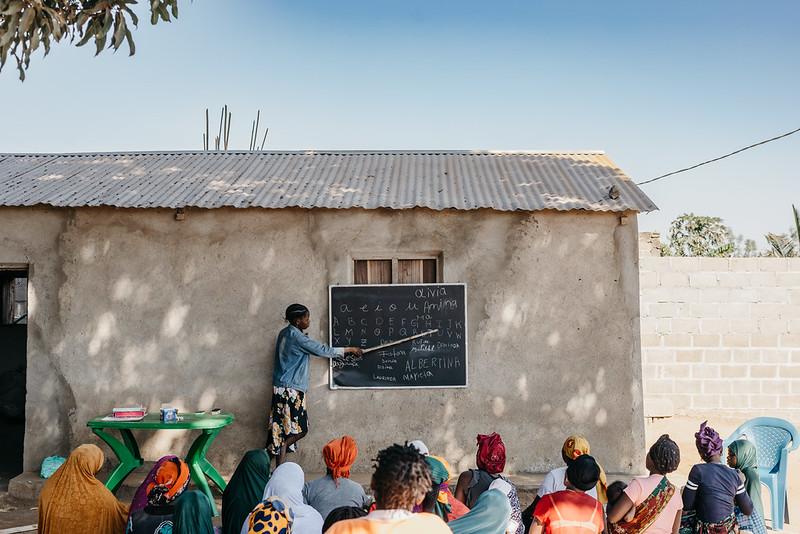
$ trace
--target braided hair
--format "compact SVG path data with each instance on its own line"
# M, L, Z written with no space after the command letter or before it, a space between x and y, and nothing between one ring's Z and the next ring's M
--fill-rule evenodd
M680 450L676 442L670 439L668 433L660 436L656 442L651 447L648 454L654 467L660 474L665 475L676 470L680 462Z
M414 448L406 443L405 445L395 444L379 452L376 459L375 470L373 477L373 490L376 502L380 509L397 509L412 510L413 506L421 502L432 486L430 469L425 457Z
M289 322L290 324L294 324L294 321L303 317L309 312L308 308L304 305L295 303L287 307L285 314L285 320Z

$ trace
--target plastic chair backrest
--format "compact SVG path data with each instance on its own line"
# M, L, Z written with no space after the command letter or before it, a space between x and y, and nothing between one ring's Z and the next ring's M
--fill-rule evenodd
M726 446L736 439L744 436L756 446L758 467L770 472L777 471L779 464L782 449L795 450L800 444L800 434L791 422L782 419L769 417L758 417L745 422L724 442Z

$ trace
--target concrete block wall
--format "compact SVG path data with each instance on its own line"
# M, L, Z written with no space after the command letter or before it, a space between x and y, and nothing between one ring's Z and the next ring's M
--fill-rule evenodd
M646 399L669 399L677 412L712 410L740 410L767 415L785 411L784 416L800 408L800 258L696 258L640 256L641 329L644 395Z

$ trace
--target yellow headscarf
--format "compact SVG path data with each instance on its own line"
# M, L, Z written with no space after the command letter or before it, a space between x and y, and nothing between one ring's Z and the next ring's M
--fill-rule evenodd
M588 441L585 437L578 435L570 435L565 441L562 449L565 456L568 460L573 460L582 455L586 455L590 454L590 446ZM598 463L600 470L600 477L597 484L597 492L598 500L603 504L607 503L607 497L606 493L607 483L607 478L602 466Z

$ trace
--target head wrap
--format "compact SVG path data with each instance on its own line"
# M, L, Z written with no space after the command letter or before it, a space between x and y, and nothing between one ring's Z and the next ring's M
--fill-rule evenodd
M509 525L512 511L510 501L502 491L495 489L489 489L481 494L472 509L464 515L449 522L448 526L454 534L505 534Z
M744 486L756 509L763 519L764 513L762 499L760 478L757 467L757 452L755 447L752 442L743 439L739 439L732 442L728 447L737 460L736 468L740 470L745 476Z
M214 534L214 530L212 522L212 511L208 497L202 491L189 491L184 493L176 500L175 504L173 524L173 532L178 532L182 534Z
M596 486L600 477L600 468L592 456L586 454L582 454L568 465L566 473L569 483L577 489L585 492Z
M451 508L447 494L448 484L451 478L451 472L447 463L443 458L428 455L425 459L429 465L431 472L431 478L432 486L438 486L439 492L436 503L434 507L434 513L447 522L448 516L451 511Z
M304 485L304 472L298 464L291 462L285 462L275 469L264 491L263 502L273 496L277 497L290 508L294 516L294 529L298 532L320 532L324 521L319 512L312 507L304 503L302 492Z
M420 440L414 440L410 442L409 441L408 445L413 447L420 452L423 456L429 456L429 450L427 446Z
M584 437L579 435L570 435L565 441L562 450L566 458L570 460L574 460L581 455L586 455L590 454L590 448L588 440Z
M253 509L248 521L248 534L289 534L292 532L294 523L294 514L292 509L281 499L275 496L271 496L260 503Z
M256 449L247 452L242 459L232 476L223 494L222 501L222 518L223 534L239 534L243 524L248 515L262 499L265 487L270 478L270 459L265 449Z
M343 436L342 438L333 440L324 446L323 451L323 458L328 469L332 470L332 476L338 488L338 477L350 478L350 468L357 456L358 451L355 441L350 436Z
M695 433L697 451L704 460L707 460L714 456L722 453L723 449L722 440L717 432L712 428L707 425L707 420L701 424L699 432Z
M505 448L500 435L496 433L488 435L483 435L479 434L477 437L477 443L478 449L476 462L479 468L491 474L502 472L505 466L506 459Z
M164 463L172 459L177 459L177 456L165 456L158 460L139 487L136 492L130 508L130 514L142 509L148 504L148 488L150 485L155 483L155 478L158 471Z
M97 532L120 533L124 532L128 514L129 506L118 501L108 488L94 476L103 464L103 454L100 448L93 444L85 444L76 448L69 456L66 461L45 483L39 497L37 532L43 534L61 534L69 532Z
M590 454L590 446L588 440L584 437L580 435L571 435L566 439L562 448L563 457L571 461L576 459L580 456ZM607 489L607 480L606 475L600 464L595 461L600 471L600 475L597 484L597 497L600 502L604 504L607 502L606 487Z
M172 504L177 497L183 492L188 485L190 479L190 475L188 465L178 458L172 458L164 463L158 470L154 482L148 485L147 490L148 500L148 504L155 506L163 506Z

